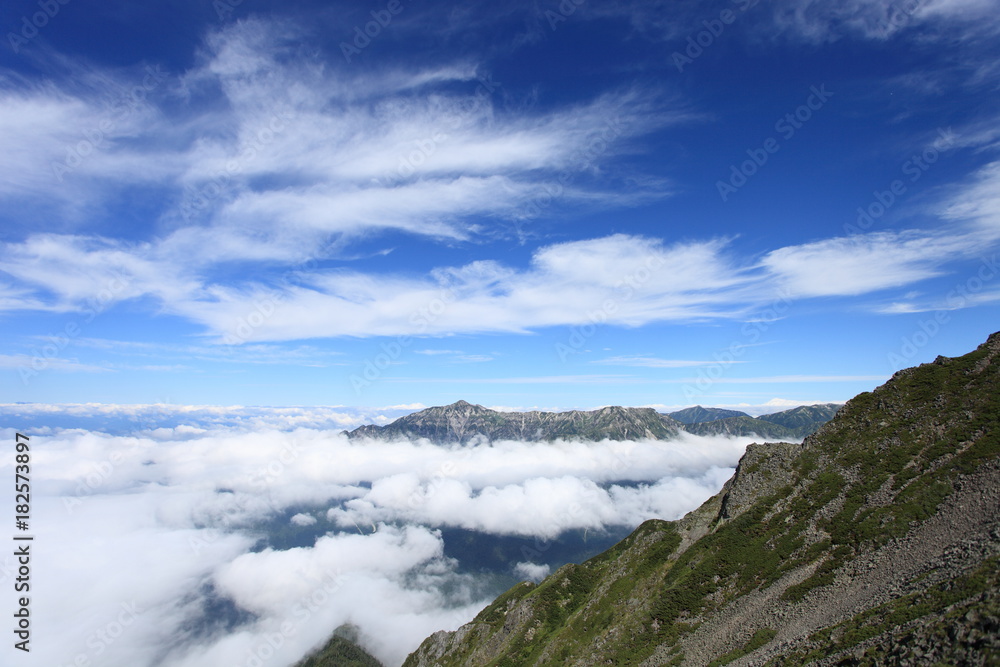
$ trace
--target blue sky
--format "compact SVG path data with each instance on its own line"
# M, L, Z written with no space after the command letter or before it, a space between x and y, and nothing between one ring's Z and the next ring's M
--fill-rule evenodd
M2 402L396 406L445 404L461 398L491 406L554 409L606 405L742 405L775 410L805 402L846 400L908 365L967 352L998 328L1000 217L1000 26L993 3L978 0L709 2L271 3L262 0L136 3L5 2L0 60L0 226L4 260L0 272Z

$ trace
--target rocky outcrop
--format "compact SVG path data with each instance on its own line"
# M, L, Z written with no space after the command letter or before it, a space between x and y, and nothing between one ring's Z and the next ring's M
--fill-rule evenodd
M752 444L724 490L678 522L648 521L610 550L584 563L566 566L537 585L522 583L507 592L456 633L436 633L406 660L407 667L502 665L755 665L1000 664L1000 409L1000 334L995 334L974 353L901 371L882 387L854 398L803 444Z

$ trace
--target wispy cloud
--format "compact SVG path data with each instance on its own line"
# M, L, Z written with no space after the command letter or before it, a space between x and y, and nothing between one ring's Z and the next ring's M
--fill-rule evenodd
M16 355L0 355L0 368L32 370L46 369L67 372L101 373L112 372L112 368L84 363L74 359L69 359L52 356L45 356L41 357L22 354Z
M810 383L862 382L875 382L880 383L885 381L890 377L887 375L785 375L781 376L770 376L739 378L722 378L713 381L718 383L739 384ZM697 378L691 378L680 382L695 382Z
M909 28L936 22L939 30L957 25L968 30L977 28L976 23L997 26L994 8L988 0L929 0L922 2L903 3L890 0L836 2L832 0L807 0L803 2L784 1L771 4L774 21L778 27L797 37L813 41L832 41L853 35L871 39L886 40Z
M415 354L421 354L427 356L443 356L447 357L446 361L450 363L481 363L494 360L495 356L486 354L471 354L458 350L428 349L422 350L415 350Z
M981 239L970 233L927 233L913 231L898 233L887 232L828 239L802 245L783 248L769 252L761 263L789 293L797 297L839 296L865 294L888 288L904 286L942 275L947 262L974 256L981 248Z
M609 365L642 367L653 368L684 368L706 366L717 364L717 361L679 360L640 356L617 356L593 361L590 363ZM731 363L745 363L741 361L735 361Z
M309 345L286 346L263 343L219 346L206 344L198 345L120 340L81 337L74 340L74 344L84 348L113 352L125 358L144 358L160 360L195 361L218 363L264 365L286 365L316 367L344 365L342 352Z

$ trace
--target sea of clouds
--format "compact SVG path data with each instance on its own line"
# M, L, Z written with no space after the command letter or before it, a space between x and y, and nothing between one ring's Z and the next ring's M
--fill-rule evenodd
M442 447L428 443L348 440L338 429L290 427L285 416L224 425L179 420L175 426L114 434L82 429L56 429L31 435L32 653L17 655L17 664L51 667L254 667L290 665L323 642L342 623L357 626L363 645L388 666L396 666L432 632L460 627L491 600L478 578L445 554L441 529L460 528L493 535L522 537L526 545L556 538L565 531L633 527L650 518L677 519L719 490L751 439L683 437L669 442L501 442ZM309 529L317 536L305 546L279 549L264 546L276 523L290 531ZM0 556L0 601L10 619L15 605L13 556ZM548 565L517 558L509 576L536 580L548 573ZM0 460L0 478L14 479L13 447ZM6 515L13 522L13 493L5 499ZM6 428L0 434L12 444L16 431Z

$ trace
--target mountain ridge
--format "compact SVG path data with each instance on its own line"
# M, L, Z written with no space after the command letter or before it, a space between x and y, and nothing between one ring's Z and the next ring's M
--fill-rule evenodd
M684 409L668 413L669 416L684 424L692 424L708 422L731 417L750 417L751 415L741 411L695 405Z
M754 436L766 439L798 439L814 431L839 408L839 404L826 404L822 410L794 414L789 419L784 416L806 406L763 416L757 419L736 411L696 406L679 412L686 418L702 420L690 423L682 423L669 414L660 413L651 408L608 406L596 410L555 412L532 411L524 412L501 412L462 400L449 405L427 408L402 417L385 426L365 425L344 433L351 439L368 438L384 440L425 438L436 444L467 443L479 440L493 441L503 439L549 441L558 439L605 440L674 439L684 432L700 435ZM816 414L816 421L810 421L809 414ZM787 421L795 426L783 425Z
M536 585L522 582L498 598L458 631L434 633L405 661L404 667L559 665L745 665L996 664L1000 659L1000 341L999 332L970 354L900 371L881 387L858 395L801 444L775 443L751 445L721 492L678 521L649 520L610 550L581 564L565 566Z

